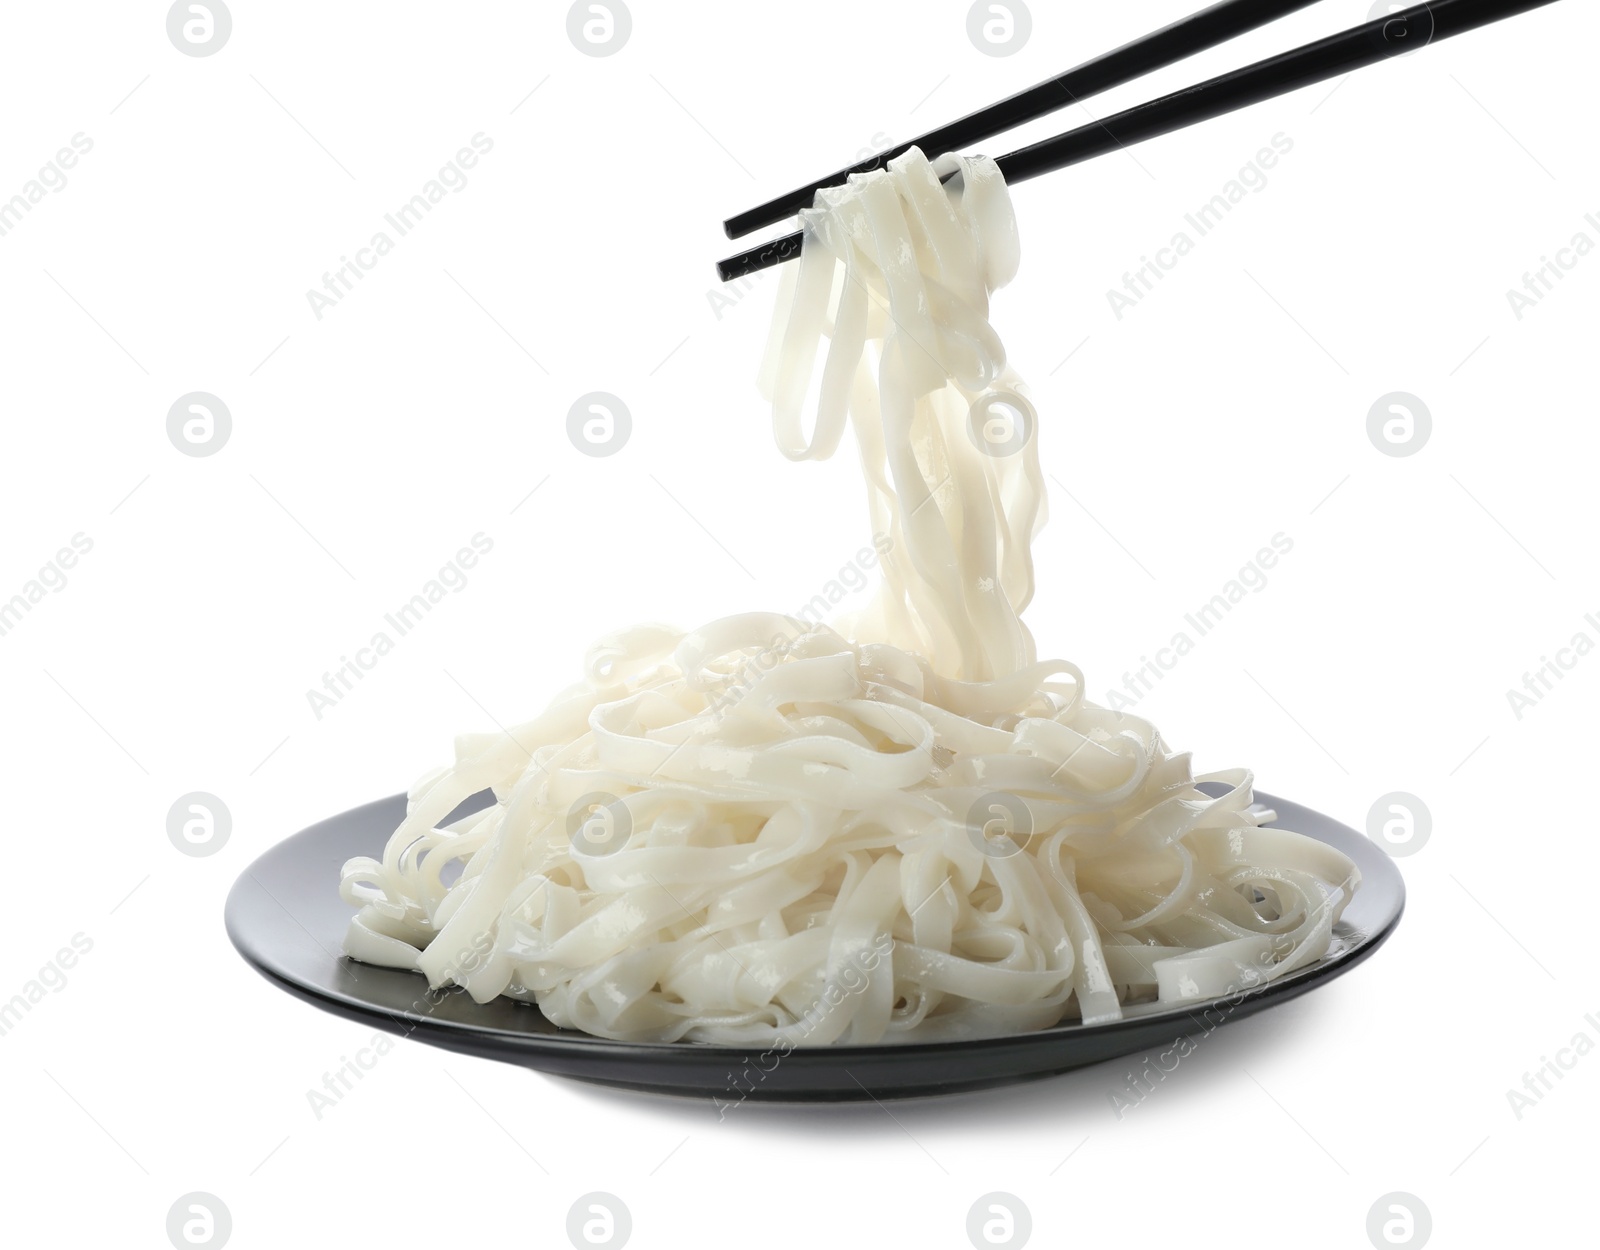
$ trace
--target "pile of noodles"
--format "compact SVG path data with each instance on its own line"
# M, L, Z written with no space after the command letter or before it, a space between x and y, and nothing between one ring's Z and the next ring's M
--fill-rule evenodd
M648 625L604 640L588 655L583 678L538 718L507 733L459 738L455 765L420 781L382 858L349 861L341 893L356 908L345 947L356 960L420 970L434 986L461 985L481 1002L503 995L532 1002L554 1023L612 1039L806 1045L971 1037L1118 1018L1133 1004L1195 1002L1252 988L1319 959L1359 877L1344 855L1296 833L1263 827L1243 770L1196 778L1147 721L1086 702L1082 673L1064 660L1039 661L1021 615L1034 590L1030 543L1045 516L1035 414L989 320L989 296L1014 276L1020 251L1007 189L992 161L946 157L932 164L914 149L883 171L823 193L805 217L804 255L786 276L762 375L781 449L792 459L829 457L850 424L860 451L874 532L886 536L882 584L872 606L839 630L771 613L726 618L689 633ZM490 787L497 802L479 814L439 827L464 799Z

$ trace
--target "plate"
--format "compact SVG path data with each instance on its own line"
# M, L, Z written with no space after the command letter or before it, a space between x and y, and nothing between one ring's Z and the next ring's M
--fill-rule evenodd
M1404 884L1392 859L1370 840L1332 819L1286 800L1258 793L1257 800L1279 813L1276 823L1327 843L1354 860L1363 877L1323 958L1299 971L1230 998L1175 1007L1153 1003L1117 1022L1092 1026L1069 1022L1036 1032L975 1040L797 1048L788 1053L691 1043L636 1043L597 1038L551 1025L534 1006L502 998L480 1006L461 990L431 995L420 973L360 964L340 954L351 909L337 893L341 865L354 855L378 856L406 811L403 794L379 800L321 822L271 848L245 871L230 892L224 912L228 934L243 958L277 987L333 1014L442 1048L612 1087L738 1102L749 1100L812 1102L902 1098L975 1090L1035 1079L1159 1047L1287 1001L1342 975L1373 954L1395 929L1404 908ZM462 804L450 821L491 804L487 790Z

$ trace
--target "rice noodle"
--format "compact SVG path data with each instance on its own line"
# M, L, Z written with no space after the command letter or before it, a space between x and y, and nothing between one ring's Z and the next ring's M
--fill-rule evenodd
M584 676L537 719L507 733L458 738L455 764L420 781L381 859L350 860L340 890L356 908L345 947L356 960L423 971L433 986L461 985L483 1003L503 994L535 1003L552 1022L611 1039L802 1045L961 1038L1118 1019L1135 1004L1197 1002L1256 986L1320 959L1359 875L1343 854L1299 834L1264 827L1244 770L1195 777L1146 720L1087 702L1082 672L1066 661L1040 661L1022 615L1034 591L1030 543L1046 516L1035 412L989 320L989 296L1015 275L1020 251L1008 193L996 166L985 158L928 160L914 149L881 171L820 194L804 218L803 258L785 273L762 375L780 449L792 460L828 458L851 426L860 450L873 532L886 536L882 583L869 609L834 626L766 612L726 618L689 633L648 625L605 639L588 654ZM491 787L496 804L442 828L461 801Z

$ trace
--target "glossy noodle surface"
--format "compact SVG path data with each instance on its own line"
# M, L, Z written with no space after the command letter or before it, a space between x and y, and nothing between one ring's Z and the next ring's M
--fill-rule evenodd
M823 194L804 216L805 252L784 276L762 375L781 451L793 460L828 458L849 435L860 454L871 533L880 536L882 583L866 611L834 623L759 612L716 621L692 632L646 625L603 640L588 654L582 678L536 719L507 733L458 738L455 764L420 781L381 859L351 859L340 888L355 909L345 950L364 962L418 969L436 986L459 984L482 1002L504 994L533 1002L556 1024L615 1039L791 1046L955 1039L1118 1019L1132 1003L1199 1001L1255 987L1320 958L1359 876L1340 852L1289 831L1263 828L1243 769L1196 778L1147 721L1088 703L1080 670L1064 660L1039 660L1023 615L1034 589L1030 542L1046 518L1036 414L990 320L990 297L1016 273L1020 248L1007 188L986 158L928 160L914 149L882 171ZM491 787L499 803L448 828L437 825L465 798ZM1221 798L1201 792L1196 781L1225 783Z

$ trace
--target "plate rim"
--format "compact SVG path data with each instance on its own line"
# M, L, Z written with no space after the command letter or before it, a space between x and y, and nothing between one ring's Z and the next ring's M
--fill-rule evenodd
M388 1031L450 1048L449 1040L492 1039L496 1046L525 1054L578 1055L670 1063L681 1060L744 1057L768 1052L770 1044L733 1045L690 1041L661 1042L609 1039L558 1026L555 1032L520 1030L388 1008L297 977L261 956L238 928L239 899L253 887L276 899L255 876L262 864L289 853L289 847L329 837L335 826L406 798L403 793L373 800L328 817L275 843L251 861L231 885L224 906L224 924L229 940L244 961L272 984L314 1006L344 1018L369 1022ZM1276 824L1285 820L1285 809L1309 814L1351 838L1365 885L1374 866L1394 897L1393 912L1346 951L1237 995L1229 1021L1301 995L1361 965L1390 939L1406 910L1405 880L1392 856L1344 823L1291 800L1256 790L1254 799L1277 812ZM1141 1032L1163 1022L1180 1023L1235 995L1222 995L1092 1026L1067 1020L1038 1030L981 1037L792 1047L782 1055L785 1063L816 1064L843 1055L862 1061L891 1058L911 1052L929 1057L1066 1044L1081 1038L1113 1038L1123 1032ZM1350 855L1350 848L1307 833L1316 840ZM416 978L426 988L426 977L406 969L386 969ZM484 791L464 801L463 808L490 792ZM671 1088L654 1082L640 1088ZM536 1003L518 1004L538 1013Z

